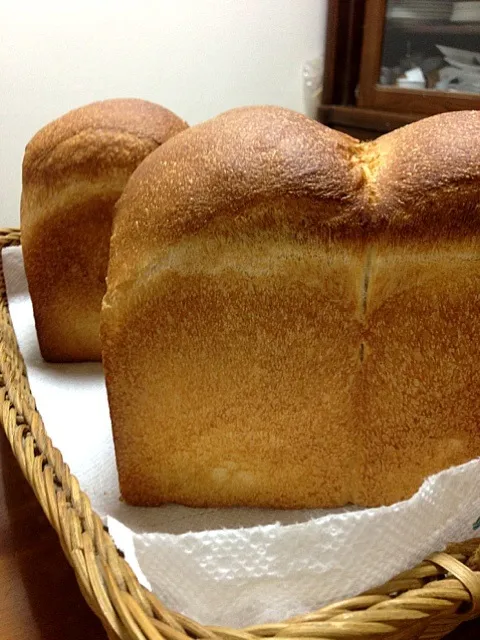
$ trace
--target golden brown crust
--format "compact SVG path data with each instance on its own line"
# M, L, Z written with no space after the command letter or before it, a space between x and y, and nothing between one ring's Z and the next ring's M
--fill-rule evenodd
M97 153L105 160L119 152L110 151L108 145L101 145L101 134L125 134L134 136L137 140L144 139L151 142L154 149L164 143L169 137L185 129L187 125L171 111L152 102L132 98L130 99L113 99L96 102L73 110L47 125L38 132L26 146L23 167L25 179L30 180L34 171L51 166L55 172L57 162L72 162L71 149L80 156L88 156L93 144L93 151ZM77 136L86 136L76 144ZM91 157L99 158L92 153ZM114 158L117 163L119 158Z
M358 144L353 138L327 128L297 113L278 107L247 107L233 110L181 133L173 144L165 144L148 158L135 172L118 205L121 214L113 232L117 233L109 276L117 281L131 277L131 271L141 268L141 261L148 263L149 251L174 243L190 235L209 231L213 234L232 233L289 225L301 232L310 233L328 223L329 228L359 227L364 223L363 212L366 197L362 190L364 176L361 167L352 165L351 158ZM124 263L123 256L141 246L140 259ZM274 220L271 203L279 202L283 215ZM299 203L303 211L302 218L295 213L295 203ZM252 211L261 212L256 217L247 214ZM142 215L147 208L152 211L151 215ZM164 180L156 179L160 170ZM281 204L287 200L291 201L287 207Z
M372 142L363 143L288 110L275 107L251 107L235 109L190 129L152 154L135 172L119 203L122 213L116 226L117 239L113 246L110 276L116 282L133 277L131 272L142 268L141 260L125 261L123 256L142 245L141 257L147 265L150 247L154 252L191 234L206 233L225 233L287 225L298 233L315 233L331 238L362 238L393 234L396 239L413 234L417 237L467 235L478 228L479 211L476 197L480 167L480 112L472 111L441 114L399 129ZM261 220L248 215L247 211L268 210L271 202L291 200L278 221L268 214ZM303 217L296 215L294 202L301 202ZM459 143L452 147L452 128ZM154 213L147 216L142 215L147 208ZM120 257L116 263L116 246ZM162 181L156 178L161 171Z
M188 126L167 109L149 102L130 99L99 102L75 110L42 128L27 146L23 164L23 184L21 208L22 241L27 277L33 304L41 352L46 359L56 361L85 360L100 360L101 352L98 332L101 301L104 293L113 208L132 172L145 157L171 136Z
M377 159L373 183L378 198L377 207L382 209L396 235L413 235L418 238L465 236L478 232L480 227L480 215L478 189L480 174L480 111L463 111L440 114L408 125L381 137L373 143Z
M283 109L253 108L232 111L179 135L154 153L137 169L118 203L101 325L104 361L122 494L133 504L157 504L166 501L215 506L233 504L288 507L389 503L411 496L426 475L480 455L477 425L480 421L480 270L478 256L480 249L480 113L445 114L417 123L365 145Z

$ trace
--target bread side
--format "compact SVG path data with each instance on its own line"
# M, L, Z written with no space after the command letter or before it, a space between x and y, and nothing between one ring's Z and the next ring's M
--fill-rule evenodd
M353 400L362 425L356 433L357 449L363 459L359 480L355 486L355 502L361 504L386 504L410 497L428 475L479 456L480 392L480 374L477 364L480 353L480 238L478 232L475 236L440 240L405 239L400 242L377 242L371 244L363 328L361 335L362 365Z
M258 506L303 507L321 504L343 504L350 501L357 422L349 401L358 365L357 337L360 325L356 294L363 259L356 257L357 272L350 270L351 257L339 251L329 252L315 245L307 247L276 238L269 248L266 241L249 242L244 246L192 245L185 249L199 254L192 268L173 266L138 281L131 290L103 312L104 361L122 494L132 504L159 504L172 501L195 506L254 505Z
M414 126L365 145L284 110L255 108L235 111L179 135L154 153L135 172L119 202L114 228L107 292L102 311L104 361L122 494L132 504L158 504L165 501L204 506L233 505L297 507L390 503L411 496L426 475L479 455L480 381L477 365L480 347L480 284L478 223L479 177L469 153L459 153L457 160L438 155L440 117L431 119L432 136ZM473 136L479 127L475 114L459 114L443 129L443 136ZM413 174L402 160L406 148L424 136L411 156L418 170ZM461 192L465 186L468 195L447 201L447 214L433 198ZM430 183L432 209L423 195Z
M69 113L41 130L27 146L24 159L21 210L22 240L26 270L41 350L45 359L54 361L97 360L101 357L99 335L99 313L105 286L113 208L131 174L141 161L165 140L186 127L185 123L163 107L139 100L111 100L86 106Z

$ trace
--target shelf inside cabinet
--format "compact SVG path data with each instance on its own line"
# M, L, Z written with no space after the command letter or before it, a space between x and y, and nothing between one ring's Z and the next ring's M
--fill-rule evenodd
M434 24L426 22L416 21L408 22L391 20L387 20L386 25L387 29L395 29L410 33L427 34L425 33L434 34L471 35L480 35L480 22L470 23L450 23Z

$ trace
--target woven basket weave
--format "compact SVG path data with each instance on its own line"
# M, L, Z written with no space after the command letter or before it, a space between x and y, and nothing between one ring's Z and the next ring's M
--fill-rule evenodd
M101 620L110 639L135 640L255 640L262 638L333 640L375 639L404 640L422 639L439 640L464 621L480 615L480 539L452 545L444 552L435 554L413 569L399 575L384 585L358 596L282 622L240 629L203 626L167 608L151 593L142 587L110 536L57 449L52 446L30 390L25 366L11 322L2 265L0 260L0 419L15 456L51 524L56 531L65 554L74 571L81 590L88 604ZM13 229L0 230L0 248L20 244L20 233Z

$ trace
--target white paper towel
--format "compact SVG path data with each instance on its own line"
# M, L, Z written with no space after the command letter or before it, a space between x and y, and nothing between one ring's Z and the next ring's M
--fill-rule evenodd
M472 537L480 511L480 461L476 460L428 478L414 498L390 507L364 510L344 509L333 511L277 511L253 509L191 509L174 505L157 508L129 507L120 501L106 394L101 366L97 364L52 365L43 362L39 352L20 248L14 247L2 251L11 316L28 371L31 387L49 434L99 514L108 521L110 532L143 583L151 588L168 606L204 623L237 626L274 621L317 608L328 602L351 596L381 583L452 541L461 541Z

